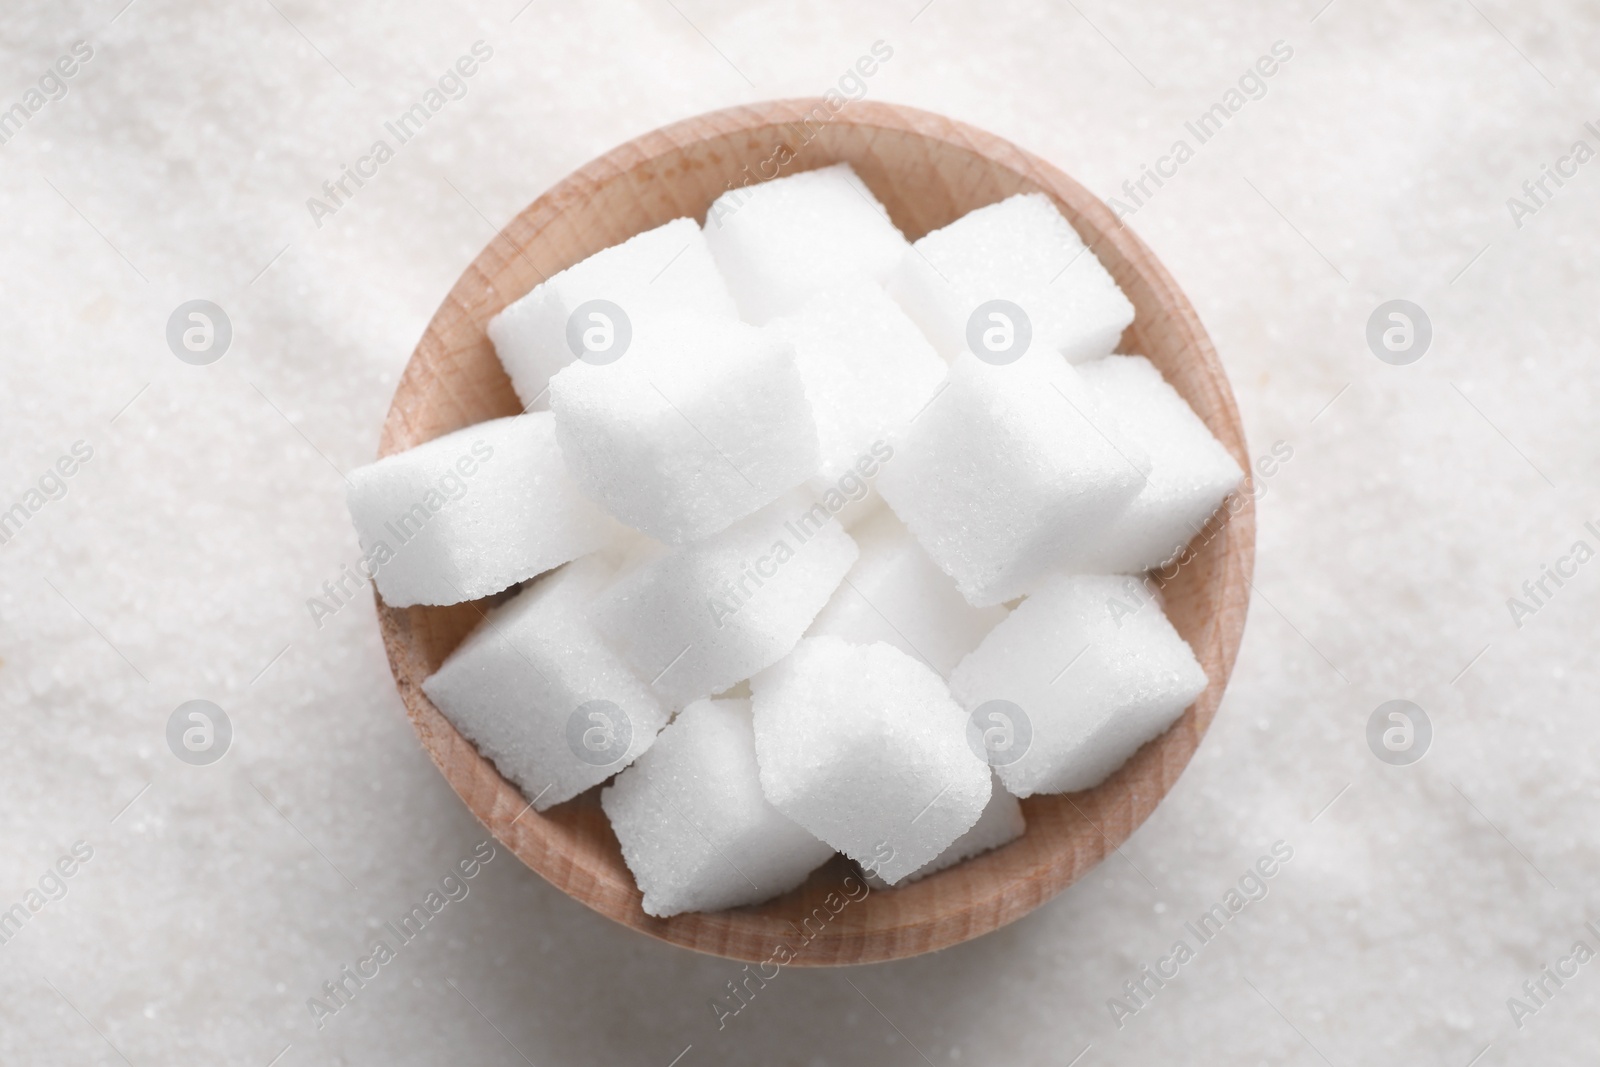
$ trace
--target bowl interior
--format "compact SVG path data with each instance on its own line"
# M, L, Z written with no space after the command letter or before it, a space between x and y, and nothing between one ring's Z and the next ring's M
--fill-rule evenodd
M518 412L521 408L485 334L488 320L544 278L634 234L686 215L703 221L711 201L732 186L842 161L850 162L910 239L1016 192L1043 191L1052 197L1133 301L1137 315L1119 350L1149 357L1248 471L1243 432L1224 372L1190 305L1148 249L1092 195L1049 164L991 135L940 116L892 105L856 101L835 114L819 99L746 106L691 119L631 141L572 174L515 217L471 264L443 302L405 369L382 433L380 455L393 453L469 424ZM1027 833L1014 843L904 887L865 893L850 864L836 857L796 890L762 905L660 920L647 916L594 790L541 814L456 731L419 688L480 618L486 603L400 609L377 603L381 627L397 686L419 737L446 778L483 824L527 865L589 907L645 933L691 949L749 961L767 960L786 946L795 966L885 961L948 946L1014 921L1074 882L1131 834L1178 779L1215 712L1239 647L1253 559L1254 512L1248 482L1233 505L1213 519L1163 586L1167 614L1206 669L1211 685L1177 723L1099 787L1078 794L1026 798Z

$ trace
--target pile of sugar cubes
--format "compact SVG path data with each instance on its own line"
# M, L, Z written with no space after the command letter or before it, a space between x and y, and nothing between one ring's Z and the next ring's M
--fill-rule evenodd
M1207 676L1141 576L1175 557L1243 479L1239 466L1147 359L1113 353L1135 309L1047 196L1026 193L983 207L910 244L856 173L843 163L728 192L711 207L705 227L683 217L598 253L543 282L492 320L487 330L525 412L467 427L351 473L350 507L383 600L393 606L452 604L500 595L422 689L438 708L541 811L609 781L600 798L651 916L751 905L791 890L839 851L882 886L900 885L1014 840L1025 832L1018 797L1089 789L1165 730L1207 685Z

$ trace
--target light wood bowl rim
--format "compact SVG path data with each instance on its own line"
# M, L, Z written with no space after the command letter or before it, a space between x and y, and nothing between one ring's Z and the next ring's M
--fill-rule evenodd
M1247 473L1240 509L1227 515L1194 558L1209 578L1202 590L1218 608L1189 639L1210 678L1210 686L1176 724L1103 784L1079 795L1024 800L1031 828L1020 841L895 891L876 891L844 908L788 965L817 966L879 962L946 948L1014 921L1055 896L1123 843L1173 787L1215 714L1242 640L1254 554L1254 502L1243 429L1224 370L1194 310L1155 255L1103 203L1053 165L991 134L942 116L904 106L862 101L851 103L830 121L857 134L916 138L956 159L966 152L1051 195L1103 260L1119 263L1142 283L1135 330L1170 331L1192 360L1193 382L1205 390L1205 410L1195 406ZM526 865L583 904L619 923L675 945L740 961L769 960L776 941L795 942L787 924L801 922L823 889L838 888L850 869L837 857L799 890L759 906L660 919L647 916L615 845L579 836L553 816L569 805L535 814L521 793L464 739L423 693L419 684L430 670L417 635L431 608L393 609L376 598L385 649L407 714L431 759L477 819ZM487 245L446 296L406 366L384 425L379 455L388 455L446 431L425 415L458 384L445 379L447 357L483 340L486 318L523 292L497 292L493 283L515 256L526 256L554 220L597 188L666 165L700 142L712 142L709 152L816 112L820 99L775 100L708 113L642 135L578 169L528 206ZM1049 804L1051 841L1027 845L1044 804ZM817 138L818 153L793 171L833 162L826 138ZM1082 820L1063 830L1058 817L1067 804ZM590 815L584 834L611 833Z

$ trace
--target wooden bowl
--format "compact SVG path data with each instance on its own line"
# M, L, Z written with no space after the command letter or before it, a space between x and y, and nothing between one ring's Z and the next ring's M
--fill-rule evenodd
M473 261L443 302L405 369L382 432L380 455L400 451L471 423L519 412L520 406L485 333L489 319L544 278L633 235L684 215L704 220L710 202L732 185L776 171L782 145L793 155L782 174L848 160L910 239L1017 192L1042 191L1051 196L1134 302L1137 314L1119 350L1147 355L1249 472L1243 431L1224 371L1190 304L1146 246L1095 197L1052 165L992 135L935 114L887 104L854 102L832 115L821 100L802 99L734 108L687 120L639 137L579 169L525 209ZM851 900L850 864L837 857L795 891L758 906L659 919L648 916L598 801L598 788L541 814L444 718L419 687L479 620L482 604L396 609L377 602L382 633L397 687L420 739L445 777L478 819L528 866L577 900L615 921L679 946L755 963L787 945L797 966L890 961L960 943L1020 918L1086 874L1146 819L1181 774L1216 711L1240 644L1253 562L1254 511L1248 484L1190 548L1191 555L1164 586L1167 613L1206 669L1211 685L1173 726L1095 790L1025 799L1026 836L1002 848L912 884Z

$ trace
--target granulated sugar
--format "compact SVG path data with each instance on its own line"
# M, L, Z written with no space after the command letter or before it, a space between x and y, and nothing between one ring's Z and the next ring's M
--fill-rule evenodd
M1505 604L1596 524L1592 280L1600 215L1590 163L1516 226L1505 204L1597 123L1595 12L1578 4L1422 7L1395 3L1187 8L798 5L399 5L202 7L12 4L1 49L8 109L82 39L94 53L4 146L2 508L39 489L41 504L0 548L0 700L9 730L0 769L0 905L41 901L0 947L0 1062L121 1064L614 1063L972 1063L1389 1063L1587 1065L1600 990L1593 960L1533 1001L1524 990L1600 921L1591 828L1600 740L1588 697L1600 684L1586 640L1600 625L1592 563L1555 585L1519 629ZM1226 698L1195 759L1145 826L1081 882L1015 925L938 955L838 973L788 967L722 1028L709 1006L742 967L668 947L589 912L500 851L467 880L485 834L423 753L394 693L367 590L341 579L360 559L339 473L371 461L398 375L434 309L497 228L571 170L633 135L714 107L833 90L880 39L893 57L841 92L951 114L1018 143L1133 211L1125 217L1194 303L1229 371L1251 444L1260 521L1249 625ZM360 959L448 876L464 888L319 1027L306 1003ZM163 339L173 309L203 297L231 317L232 348L210 367L179 363ZM192 698L219 704L234 730L228 755L209 767L182 763L166 745L167 717ZM1409 367L1381 363L1364 340L1374 308L1400 297L1426 309L1433 346ZM1410 767L1379 762L1365 739L1374 708L1411 699L1431 718L1432 748ZM476 65L421 132L401 143L384 129L466 56ZM318 221L305 206L383 137L393 155ZM1185 127L1232 91L1242 104L1203 142ZM1186 927L1233 894L1244 903L1202 943ZM81 440L93 455L59 483L40 479ZM1153 974L1182 939L1193 953L1157 988ZM1293 57L1245 80L1280 39Z

